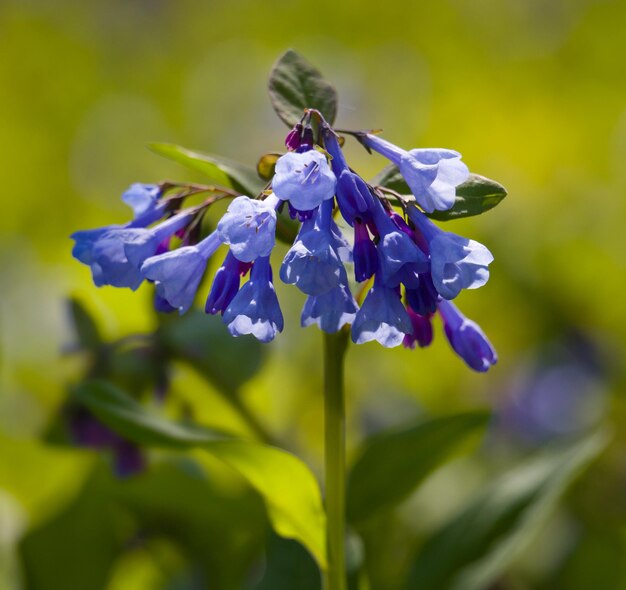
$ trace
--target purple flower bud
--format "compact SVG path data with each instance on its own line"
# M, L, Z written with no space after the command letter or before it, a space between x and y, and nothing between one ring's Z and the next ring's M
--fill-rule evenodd
M466 318L453 303L443 299L438 304L439 312L444 322L445 333L453 349L466 363L471 368L480 372L485 372L498 361L497 355L493 347L480 327L474 322Z
M403 341L404 348L415 349L417 344L421 348L429 346L432 342L433 338L433 330L431 320L431 316L423 316L416 313L409 307L406 308L410 318L413 330L412 334L406 334Z
M296 150L301 144L301 137L303 130L303 125L299 123L294 126L287 136L285 140L285 146L290 150Z
M247 272L251 265L240 261L229 251L222 265L218 270L215 275L211 289L205 305L205 311L210 314L223 313L236 295L239 289L241 276Z
M370 239L366 224L365 224L356 219L354 225L355 235L354 250L353 254L354 258L354 266L355 278L358 283L366 280L373 276L377 269L378 265L378 259L376 247Z

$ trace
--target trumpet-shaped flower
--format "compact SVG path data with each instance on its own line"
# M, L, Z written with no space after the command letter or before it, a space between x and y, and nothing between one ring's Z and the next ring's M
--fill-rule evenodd
M301 153L290 152L280 157L276 163L275 175L272 181L272 188L276 196L282 200L288 200L296 209L306 211L314 209L324 201L333 198L335 193L336 178L329 166L325 156L316 150L309 150Z
M368 134L364 140L366 145L385 156L398 166L401 173L419 204L425 211L430 213L436 210L448 210L453 206L456 196L456 186L464 182L469 176L469 171L467 167L461 160L461 154L453 150L443 149L415 149L408 151L402 149L376 136Z
M141 273L147 278L155 282L158 295L182 314L190 308L195 298L196 293L205 271L208 260L220 245L218 234L214 232L196 245L183 247L146 259L141 268Z
M134 183L122 194L122 201L132 208L134 212L135 218L140 217L153 210L156 206L161 195L161 189L158 185L152 184Z
M454 351L463 359L470 368L480 372L485 372L497 362L498 358L495 350L480 327L474 322L463 315L454 304L444 299L439 301L438 308L444 323L444 327L447 338Z
M260 256L269 256L275 244L276 214L275 209L280 200L274 195L270 195L263 201L251 199L245 196L238 197L232 201L226 213L218 223L217 230L221 241L230 246L230 250L237 259L243 262L251 262Z
M433 331L431 319L431 315L425 316L416 313L409 307L406 308L409 315L413 329L411 334L406 334L403 341L403 347L413 349L418 345L421 348L427 347L432 343L433 337Z
M223 313L223 320L226 324L230 333L235 337L250 334L262 342L270 342L283 328L283 318L272 282L272 272L268 257L260 257L253 263L250 279L239 291Z
M222 265L216 272L210 292L205 305L205 311L210 314L223 313L237 293L239 289L241 276L245 274L250 268L250 263L243 263L236 258L231 251L226 257Z
M454 299L462 289L475 289L481 287L488 281L489 275L488 266L494 259L490 251L483 245L476 241L461 237L449 232L445 232L436 227L429 219L414 207L409 209L409 216L428 243L431 261L431 274L434 285L441 296L446 299Z

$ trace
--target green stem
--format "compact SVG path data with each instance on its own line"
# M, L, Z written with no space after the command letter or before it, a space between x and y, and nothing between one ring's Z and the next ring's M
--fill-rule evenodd
M336 334L324 334L324 382L325 404L325 477L327 528L328 571L326 572L325 590L346 590L345 535L345 409L344 386L344 360L348 342L348 333L342 331Z

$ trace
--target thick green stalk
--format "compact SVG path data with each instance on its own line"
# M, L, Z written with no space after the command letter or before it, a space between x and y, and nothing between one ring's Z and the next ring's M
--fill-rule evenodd
M325 590L346 590L345 529L345 409L344 386L344 360L348 342L348 333L343 331L336 334L324 334L324 382L325 404L325 480L327 523L328 570L326 576Z

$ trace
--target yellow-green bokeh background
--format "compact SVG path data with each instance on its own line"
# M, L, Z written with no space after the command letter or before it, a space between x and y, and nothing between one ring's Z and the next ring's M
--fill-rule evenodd
M336 85L341 97L337 125L350 128L384 128L386 138L406 147L437 146L460 150L471 169L504 183L510 196L496 209L479 218L454 223L453 230L486 243L496 257L489 285L459 297L460 306L486 330L499 353L501 362L486 375L473 374L451 353L438 327L435 344L426 351L385 350L374 344L350 350L347 372L352 447L359 440L363 415L381 415L387 423L404 420L424 408L437 413L498 403L499 394L528 354L573 326L598 341L610 369L608 418L617 436L607 462L613 501L624 502L624 465L620 465L624 351L626 344L626 239L626 4L622 1L564 0L443 0L439 2L299 1L84 0L4 0L0 5L1 330L0 403L0 555L10 555L20 531L52 514L75 490L93 458L89 454L49 449L37 440L82 367L80 359L60 354L72 340L64 300L69 294L78 297L95 314L108 338L150 328L154 321L147 287L136 293L92 286L88 269L71 259L69 234L77 229L124 221L128 213L118 197L130 182L199 178L147 151L149 141L168 141L221 154L253 165L261 153L280 149L286 130L274 115L266 95L266 77L275 58L289 46L303 53ZM315 329L299 329L300 294L281 285L278 289L285 315L286 332L269 347L269 363L246 388L246 401L271 429L291 439L293 448L318 469L321 448L320 335ZM213 390L181 366L174 379L174 393L190 399L204 423L246 431L244 426ZM349 143L347 151L354 168L370 177L384 162Z

